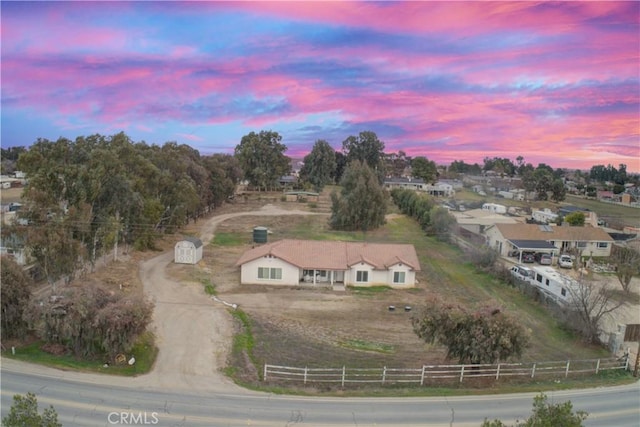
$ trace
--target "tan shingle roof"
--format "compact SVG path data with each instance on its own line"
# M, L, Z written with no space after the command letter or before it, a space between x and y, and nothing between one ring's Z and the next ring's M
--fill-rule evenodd
M239 266L253 260L269 255L279 258L299 268L310 269L345 270L351 266L362 261L374 266L375 269L383 270L395 264L400 263L406 264L416 271L420 271L420 265L413 245L407 244L387 244L360 242L323 241L285 239L256 247L245 252L235 264Z
M496 226L505 239L528 240L561 241L583 241L587 242L592 241L600 242L609 241L613 241L610 235L602 229L590 226L547 226L551 231L543 231L543 227L536 224L496 224Z

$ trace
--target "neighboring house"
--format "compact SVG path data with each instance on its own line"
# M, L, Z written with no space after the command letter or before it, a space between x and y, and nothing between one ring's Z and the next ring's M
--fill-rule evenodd
M202 259L203 253L203 244L200 239L193 237L186 237L185 239L177 243L174 248L174 262L182 264L197 264Z
M420 178L404 177L392 177L390 178L385 178L384 183L384 187L390 191L396 188L413 190L416 191L424 191L426 185L424 181Z
M596 213L587 209L569 205L567 206L563 206L558 209L558 214L565 217L569 214L577 212L582 212L585 217L585 225L590 225L594 227L598 226L598 217Z
M442 179L438 180L438 184L439 183L452 185L453 190L457 190L465 188L464 187L463 183L461 180L455 179Z
M456 194L453 185L449 183L441 181L439 181L432 185L429 184L425 186L424 191L433 196L451 197Z
M284 176L281 176L278 181L281 186L286 187L291 187L297 184L298 182L298 177L293 175L288 175Z
M556 222L559 216L558 214L554 213L548 208L544 208L543 210L537 210L532 212L532 218L536 221L547 224Z
M498 251L502 256L506 256L510 253L527 251L554 254L562 253L575 248L579 250L581 256L586 257L592 256L597 257L606 257L610 256L613 243L613 238L601 228L588 226L581 227L577 226L559 226L528 224L496 224L495 226L487 228L485 232L488 245Z
M500 191L499 190L498 195L506 199L516 200L520 201L524 201L525 199L525 190L521 189L511 189L513 190L505 191Z
M294 286L303 283L332 285L336 283L355 286L387 285L396 288L409 288L415 286L415 273L421 269L413 244L388 244L359 242L317 241L285 239L253 248L245 252L235 264L241 268L241 284L289 285Z
M507 210L506 206L498 204L492 203L484 203L482 206L482 210L494 213L501 214L506 214Z
M0 256L8 256L14 259L17 264L23 266L27 265L30 260L30 252L25 246L24 240L16 234L10 233L12 234L0 235Z

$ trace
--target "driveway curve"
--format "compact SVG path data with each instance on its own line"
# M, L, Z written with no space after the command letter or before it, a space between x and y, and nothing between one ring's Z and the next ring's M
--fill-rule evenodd
M152 326L159 351L153 370L148 374L134 379L139 386L146 388L202 390L228 390L233 387L240 388L221 373L228 355L233 335L233 327L231 318L225 305L215 302L203 292L202 288L176 281L168 277L165 270L173 260L173 252L168 252L140 264L140 275L145 293L155 304ZM215 216L205 222L201 230L201 239L206 246L213 238L216 227L224 221L241 216L325 215L299 210L284 210L269 204L256 211L232 213Z

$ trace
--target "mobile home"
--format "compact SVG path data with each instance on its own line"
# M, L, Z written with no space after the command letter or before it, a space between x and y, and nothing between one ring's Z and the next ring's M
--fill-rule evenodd
M580 285L577 281L570 277L563 275L551 267L545 266L537 267L532 267L534 274L534 278L530 283L540 289L546 295L558 303L566 305L571 303L573 298L579 294Z

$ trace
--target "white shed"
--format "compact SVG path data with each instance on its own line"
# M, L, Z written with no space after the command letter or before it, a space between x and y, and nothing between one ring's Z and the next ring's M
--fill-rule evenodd
M175 257L174 262L184 264L195 264L202 259L203 253L203 244L200 239L193 237L187 237L175 245Z

